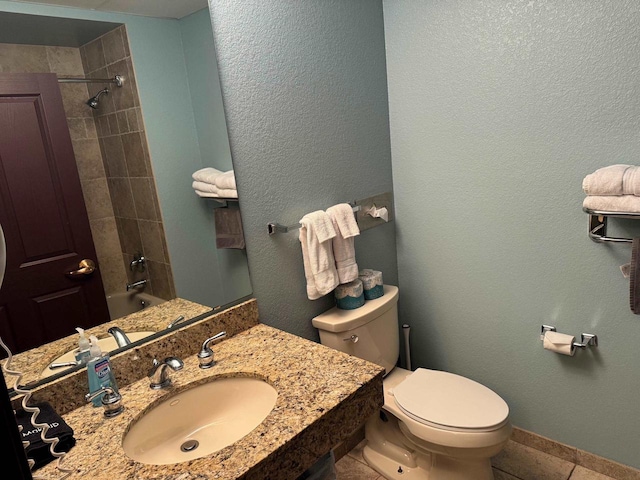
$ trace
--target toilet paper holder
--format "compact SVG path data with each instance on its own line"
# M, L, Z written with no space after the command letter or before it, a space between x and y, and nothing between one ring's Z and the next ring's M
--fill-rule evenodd
M581 342L573 342L573 346L578 348L585 349L589 347L598 347L598 339L597 335L593 334L585 333L581 333ZM557 331L555 326L545 325L541 325L541 340L543 340L544 336L547 331L551 331L555 332Z

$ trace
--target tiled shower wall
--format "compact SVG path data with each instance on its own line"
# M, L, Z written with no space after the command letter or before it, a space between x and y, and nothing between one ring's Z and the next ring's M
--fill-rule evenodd
M100 268L100 273L106 293L122 291L127 279L124 267L114 212L112 206L94 119L91 110L85 103L89 96L87 84L60 83L60 87L86 206ZM0 44L0 72L9 73L55 73L59 76L85 77L79 48L49 46Z
M124 87L119 88L112 84L91 84L91 95L95 95L102 88L109 87L109 94L101 96L99 108L93 111L100 148L102 152L108 187L112 201L125 270L129 282L146 278L150 281L145 291L166 299L175 298L175 290L156 190L141 113L140 104L125 27L122 26L79 48L86 76L93 78L113 78L116 74L125 77ZM147 272L131 272L128 266L136 253L142 253L147 260Z

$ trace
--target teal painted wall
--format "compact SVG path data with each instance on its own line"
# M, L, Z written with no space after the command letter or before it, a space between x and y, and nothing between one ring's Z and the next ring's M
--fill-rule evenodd
M635 467L640 467L640 353L640 318L629 311L629 283L621 274L618 266L630 260L629 246L595 244L587 238L587 215L582 212L582 178L599 167L617 163L638 163L640 102L638 39L640 12L635 1L419 2L411 0L384 0L384 8L389 90L392 157L396 202L401 321L412 325L413 365L454 371L488 385L508 401L514 425ZM556 325L561 332L579 336L582 331L600 335L600 348L565 357L544 350L538 336L543 323ZM621 229L640 236L640 230L626 224Z
M233 283L221 266L215 246L215 231L212 219L212 205L193 194L191 173L203 166L201 156L182 40L182 30L178 20L154 18L30 4L0 1L0 11L55 16L121 23L126 25L130 43L152 162L158 190L177 292L178 296L212 306L226 303L251 293L246 261L242 267L243 252L231 252L232 261L223 258L224 263L233 263Z
M208 7L179 20L186 65L198 140L203 165L213 167L223 171L233 169L228 138L214 46L213 34L211 20Z

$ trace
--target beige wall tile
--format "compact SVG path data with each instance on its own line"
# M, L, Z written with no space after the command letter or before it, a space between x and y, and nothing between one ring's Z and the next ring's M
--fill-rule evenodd
M130 182L136 211L136 218L140 220L150 220L157 221L158 217L155 208L155 204L150 186L150 178L129 178Z
M121 255L121 247L115 217L108 217L103 219L91 220L90 224L95 247L99 259L110 257L115 257Z
M121 33L121 34L123 41L125 53L125 56L129 57L131 55L128 37L126 30L126 25L121 25L123 26L118 27Z
M592 471L580 466L576 466L569 480L615 480L614 478Z
M122 292L126 290L127 279L125 269L122 260L122 255L118 255L116 256L103 258L99 264L99 269L103 282L104 289L107 294Z
M151 282L154 295L164 299L171 299L171 287L169 283L169 277L166 264L152 261L147 261L148 271L148 275Z
M120 136L116 136L103 137L101 144L103 151L102 152L106 169L106 172L109 177L127 177L128 175L122 142Z
M0 43L0 72L7 73L50 73L49 64L46 52L46 48L42 46L9 44Z
M134 255L143 252L141 237L139 227L137 220L118 217L116 219L118 227L118 232L120 236L120 241L123 253L130 255Z
M105 59L107 65L111 64L126 57L125 49L122 36L122 32L120 28L116 28L102 37L103 50Z
M125 134L121 136L129 176L134 177L147 177L152 174L147 169L145 158L145 153L142 142L143 140L140 133L136 132L136 133Z
M97 139L98 138L96 125L95 121L93 117L87 117L85 119L86 137L89 138L93 138Z
M114 210L116 217L119 217L131 219L136 219L136 213L132 194L128 178L115 177L117 178L109 178L108 183ZM126 252L129 253L136 253L134 252Z
M140 220L138 222L141 236L144 256L149 260L164 263L166 263L166 260L163 243L161 236L161 230L159 222Z
M75 118L80 117L84 118L92 116L92 110L86 103L90 97L86 84L64 83L60 85L60 90L66 115L69 119L71 117Z
M104 51L101 39L99 38L81 47L84 51L84 58L86 61L85 72L90 73L100 69L106 67L106 63L104 55Z
M116 116L118 124L119 132L122 133L129 133L130 129L127 116L126 111L117 111Z
M138 114L139 107L134 107L136 108L129 109L125 111L127 117L129 129L130 132L139 132L141 129L138 120L139 112Z
M87 137L86 123L84 118L67 118L67 121L71 138L73 142L80 139L86 139Z
M131 69L129 59L125 60L121 60L107 67L108 75L109 77L113 77L116 75L122 75L125 79L123 86L119 88L115 88L113 94L114 104L116 110L124 110L135 107L139 105L135 79Z
M76 162L81 181L85 181L100 178L106 178L100 146L97 139L80 139L72 141Z
M540 435L515 427L512 434L511 439L514 441L528 446L576 464L577 449Z
M82 182L82 189L89 220L95 220L108 217L113 217L114 213L111 201L110 194L106 178L100 178Z
M49 65L50 71L56 73L60 76L73 76L84 77L85 73L83 67L79 49L71 47L45 46L45 50Z
M593 454L582 450L577 450L577 464L591 470L614 478L617 480L640 480L640 470L615 462Z
M574 467L573 463L567 461L513 441L509 441L507 445L503 451L492 459L492 463L495 468L524 480L567 480Z

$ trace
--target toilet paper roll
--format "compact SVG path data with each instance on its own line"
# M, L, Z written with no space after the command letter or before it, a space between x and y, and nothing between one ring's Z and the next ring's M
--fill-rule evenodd
M575 355L575 348L573 345L576 337L569 335L551 331L547 331L544 336L543 345L545 349L561 354L571 356Z

